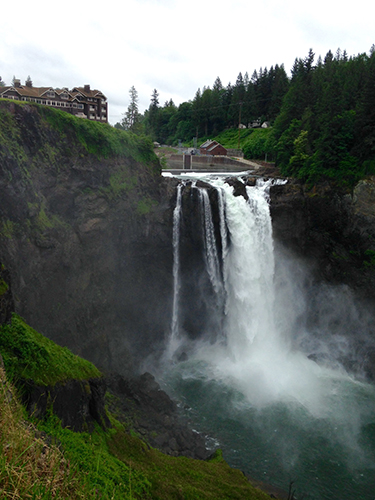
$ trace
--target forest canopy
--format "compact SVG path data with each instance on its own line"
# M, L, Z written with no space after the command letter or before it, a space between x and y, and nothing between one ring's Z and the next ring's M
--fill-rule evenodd
M312 48L304 59L296 58L289 77L282 64L254 71L251 77L239 73L234 85L229 84L225 87L218 76L212 86L197 90L193 99L176 106L171 99L160 106L158 91L154 89L149 107L144 114L138 114L137 132L149 135L153 140L163 144L192 143L219 136L226 130L245 126L249 131L241 145L246 158L260 158L275 161L283 175L297 177L309 182L325 179L332 179L342 184L351 185L364 176L375 173L375 45L368 52L349 57L346 51L337 50L334 55L330 50L323 59L319 56L316 61ZM271 127L257 132L255 128L265 123ZM127 128L124 121L116 127Z

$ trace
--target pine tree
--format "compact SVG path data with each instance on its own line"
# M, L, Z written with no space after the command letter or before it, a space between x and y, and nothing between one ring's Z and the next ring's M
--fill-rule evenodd
M129 91L130 99L130 103L124 118L122 122L123 127L127 130L135 131L140 120L140 116L138 108L138 94L134 86L132 86Z
M155 88L151 96L151 100L147 115L147 132L155 139L157 134L159 114L159 96L158 92Z

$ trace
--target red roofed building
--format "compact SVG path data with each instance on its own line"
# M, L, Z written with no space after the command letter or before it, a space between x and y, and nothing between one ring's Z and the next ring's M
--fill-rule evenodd
M216 141L210 140L208 140L200 146L200 154L205 155L213 155L211 156L217 155L226 156L227 154L227 150L220 144Z

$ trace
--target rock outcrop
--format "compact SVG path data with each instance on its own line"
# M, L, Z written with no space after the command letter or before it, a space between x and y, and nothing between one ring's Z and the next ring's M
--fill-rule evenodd
M68 380L64 383L59 383L54 386L39 386L28 380L22 380L18 381L17 385L20 389L20 393L24 404L29 414L36 418L43 419L51 409L55 415L61 420L62 427L68 427L76 432L89 431L93 430L95 422L105 428L110 426L110 422L105 409L104 402L104 398L106 390L106 384L104 378L97 378L84 381L72 379Z
M164 182L156 156L136 137L129 136L129 147L124 146L125 153L102 155L94 151L107 146L107 134L121 132L99 124L91 124L95 130L81 137L64 124L64 115L38 107L1 101L2 134L0 142L0 258L11 276L16 311L35 329L93 362L100 368L128 374L135 370L141 358L157 348L158 343L164 339L168 327L171 307L172 261L172 199L174 195L173 181ZM126 140L126 135L113 137L118 141Z
M348 284L362 299L375 303L375 178L359 181L352 193L328 184L321 185L310 188L298 181L292 180L285 184L272 186L270 192L270 203L274 237L276 241L311 263L317 279L335 284Z
M198 459L207 459L210 453L206 448L204 437L190 428L187 422L183 420L177 406L161 388L152 375L146 372L138 378L126 379L118 374L113 374L107 377L108 391L108 408L121 421L131 429L136 432L152 446L172 456L185 456Z
M302 258L305 282L301 286L306 304L301 323L307 325L314 331L326 331L335 338L341 339L341 348L337 348L339 341L333 353L334 359L325 359L321 353L310 352L309 357L320 363L337 362L359 378L375 381L375 330L373 314L375 303L375 178L369 178L358 183L351 193L327 184L316 186L311 189L297 181L290 181L286 184L272 186L270 193L273 230L276 246L282 256L286 248L291 263L295 259L295 268L299 268ZM336 311L334 316L330 315L332 310Z

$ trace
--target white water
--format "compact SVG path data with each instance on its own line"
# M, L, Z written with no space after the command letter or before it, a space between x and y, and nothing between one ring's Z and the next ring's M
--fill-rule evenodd
M233 196L233 189L219 178L209 180L219 191L220 233L223 241L221 268L215 244L211 213L207 193L201 195L206 241L206 266L213 288L219 293L224 290L225 306L216 313L223 316L225 342L212 343L205 340L203 331L201 339L193 343L189 359L175 368L184 382L195 381L209 385L208 399L220 387L229 407L228 412L237 412L239 420L253 411L267 419L267 423L254 419L252 425L264 429L266 441L275 438L270 435L279 424L273 417L280 411L280 406L287 408L289 432L273 448L283 448L280 457L287 463L286 470L299 460L298 445L286 446L286 440L294 440L293 433L308 440L314 432L323 433L318 439L326 439L325 433L329 433L329 440L345 449L347 465L365 463L365 469L375 473L375 461L358 442L362 426L374 425L375 406L374 388L350 377L340 365L320 365L309 359L291 335L304 300L293 280L293 276L275 274L275 259L266 182L247 189L249 201L240 196ZM319 332L327 341L327 352L339 349L339 341L330 337L331 331ZM168 356L174 353L179 321L174 318L175 331L168 349ZM173 313L178 316L178 290L175 289ZM298 334L301 338L310 334L301 328ZM316 498L336 498L319 493ZM309 444L314 451L320 446ZM228 397L235 390L236 398ZM307 471L299 473L306 477Z
M181 201L182 183L177 188L176 205L173 214L173 242L172 240L173 248L173 297L172 312L171 331L168 350L169 354L173 354L177 347L179 340L179 320L178 322L179 304L180 278L180 250L179 252L180 238L181 210L182 210Z
M220 296L223 292L223 287L220 269L219 258L214 231L214 227L212 219L212 215L210 202L207 190L203 189L199 189L199 198L201 206L202 224L204 231L204 246L205 250L204 255L204 259L206 263L206 268L215 294Z

